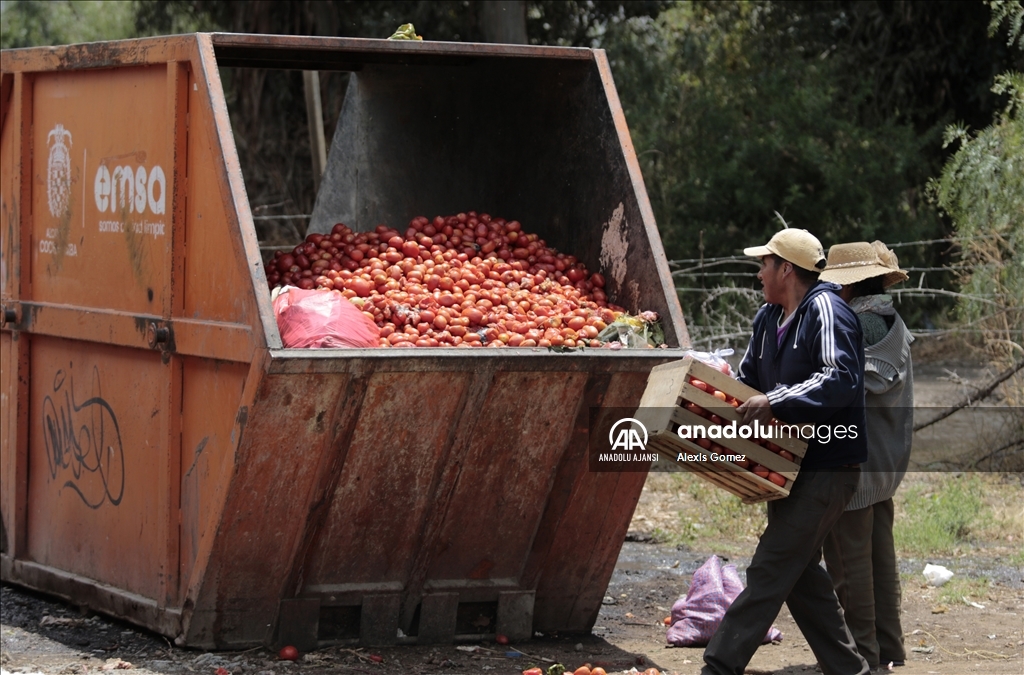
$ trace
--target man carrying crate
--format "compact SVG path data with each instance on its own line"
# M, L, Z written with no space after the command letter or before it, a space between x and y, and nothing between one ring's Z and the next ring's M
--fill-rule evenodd
M785 602L826 675L863 675L869 672L868 662L858 654L827 572L820 567L822 543L857 489L860 464L868 458L865 432L864 353L859 319L838 296L839 286L817 280L826 260L820 241L804 229L784 229L763 246L744 249L745 255L759 258L765 303L754 318L753 334L739 369L739 381L767 394L752 397L738 408L746 425L758 420L763 426L775 418L786 424L813 424L814 436L807 439L807 451L788 498L768 502L768 523L747 570L747 586L730 607L705 652L703 675L741 675Z

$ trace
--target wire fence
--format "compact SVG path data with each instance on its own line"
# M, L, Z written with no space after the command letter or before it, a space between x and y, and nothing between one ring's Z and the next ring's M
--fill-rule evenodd
M728 256L676 259L668 262L684 311L693 347L700 349L732 347L742 349L749 338L752 318L764 300L757 277L760 262L747 256L733 255ZM952 305L957 299L968 299L995 307L999 307L999 300L992 295L969 294L926 284L927 274L938 273L969 274L973 268L965 263L957 262L946 266L909 266L901 268L910 274L918 275L916 285L886 290L898 305L922 299L933 301L940 300ZM1019 331L982 329L964 323L955 328L937 328L925 316L922 325L911 325L911 334L920 337L928 336L937 337L952 334L982 334L1005 333L1008 339L1018 338ZM298 236L292 222L311 219L311 214L265 215L261 212L282 204L272 204L254 208L253 220L257 222L278 221ZM954 248L958 243L953 237L887 244L893 249L942 244ZM268 254L294 248L293 244L281 245L260 241L260 249Z
M763 300L757 275L760 262L747 256L733 255L669 260L669 267L686 316L687 324L694 347L700 349L731 348L742 349L749 338L752 319ZM938 274L969 275L974 268L969 264L960 261L944 266L905 266L901 268L914 277L901 287L887 289L905 318L912 316L911 332L916 336L944 336L952 333L986 335L1004 333L1006 338L1020 339L1019 331L975 328L968 324L960 324L955 328L941 328L934 325L928 312L920 308L925 305L930 309L951 310L958 300L971 300L998 310L1002 303L994 294L966 293L949 289L948 282L929 285L929 277ZM892 249L945 244L952 250L958 248L958 240L949 237L887 244Z

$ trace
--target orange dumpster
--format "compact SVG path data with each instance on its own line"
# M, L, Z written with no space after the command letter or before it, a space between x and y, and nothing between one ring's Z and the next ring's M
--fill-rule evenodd
M285 641L304 648L331 643L439 642L500 632L518 640L540 631L584 632L592 628L646 474L588 472L586 454L591 409L636 407L651 367L679 357L688 336L606 59L602 50L305 37L200 34L3 52L0 103L0 402L0 570L3 578L135 622L189 646L230 649ZM406 222L414 215L484 208L517 218L556 246L606 274L610 298L631 311L658 311L671 349L561 354L530 350L283 350L221 84L222 67L342 70L353 73L313 215L312 231L343 221L358 230ZM499 156L489 167L466 157Z

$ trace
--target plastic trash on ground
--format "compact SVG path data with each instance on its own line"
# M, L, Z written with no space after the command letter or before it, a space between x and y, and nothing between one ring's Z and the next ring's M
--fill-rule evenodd
M729 606L743 590L744 586L734 565L722 566L719 558L713 555L694 573L691 584L686 596L676 601L672 608L671 615L672 624L667 633L667 643L679 647L693 647L706 646L720 625ZM772 625L762 643L781 641L783 634Z
M939 565L926 564L924 569L923 574L930 585L934 587L940 587L949 581L955 574L946 567Z

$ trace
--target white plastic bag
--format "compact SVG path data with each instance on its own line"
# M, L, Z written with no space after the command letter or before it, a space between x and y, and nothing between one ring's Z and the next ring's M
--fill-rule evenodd
M686 350L682 356L689 356L725 373L731 377L735 378L736 376L731 367L725 359L725 357L730 356L735 352L730 348L725 349L719 349L712 352L704 352L692 350Z
M946 583L954 576L953 572L943 566L939 565L926 564L923 574L930 585L934 587L940 587Z

